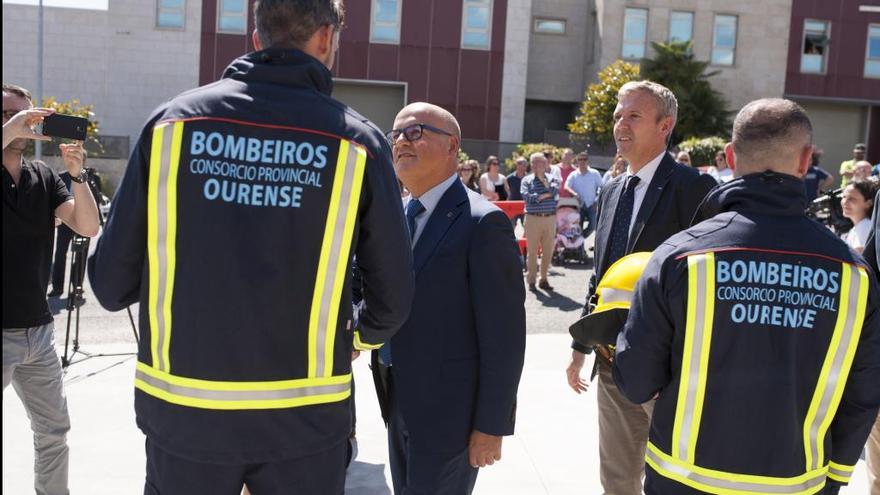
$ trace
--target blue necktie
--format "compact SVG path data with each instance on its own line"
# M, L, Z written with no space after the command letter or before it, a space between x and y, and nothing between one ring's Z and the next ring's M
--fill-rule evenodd
M418 199L412 198L407 204L405 211L406 220L411 239L412 240L414 239L416 231L416 225L415 220L418 215L425 211L425 208Z
M628 243L630 226L634 207L634 192L640 180L639 177L632 175L626 179L625 189L618 202L613 222L609 246L608 260L605 269L609 267L616 261L625 255Z
M414 239L416 228L415 218L426 210L419 200L413 198L406 204L405 213L407 226L410 234L411 240ZM389 339L379 350L379 362L385 366L391 366L392 362L391 353L391 343Z

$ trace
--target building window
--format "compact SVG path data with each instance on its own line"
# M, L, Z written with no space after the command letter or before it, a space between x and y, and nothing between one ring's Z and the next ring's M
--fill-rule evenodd
M462 47L472 49L489 49L491 44L491 22L492 0L464 0L463 10Z
M641 59L645 57L646 45L648 9L626 8L625 11L624 30L622 56L625 59Z
M373 0L372 11L371 36L371 42L384 43L399 44L400 40L400 24L402 0Z
M185 18L185 5L184 0L158 0L157 5L157 18L156 23L157 27L167 29L183 29Z
M564 35L566 31L566 20L561 19L535 18L533 28L534 33Z
M872 78L880 78L880 24L870 24L868 30L868 35L864 76Z
M247 0L219 0L218 18L217 31L223 33L242 34L246 34L247 26Z
M692 40L694 14L692 12L674 11L670 14L669 35L669 42L688 42Z
M805 20L804 29L801 63L801 73L824 73L826 65L828 44L829 42L829 23L825 21Z
M714 24L713 45L711 63L714 65L724 65L731 66L734 64L737 32L737 17L729 15L716 15Z

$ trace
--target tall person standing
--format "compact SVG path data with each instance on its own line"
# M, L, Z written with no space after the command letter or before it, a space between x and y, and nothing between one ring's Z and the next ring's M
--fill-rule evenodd
M633 252L652 251L670 236L689 227L700 203L716 182L709 176L701 176L697 170L677 163L666 151L669 138L677 119L677 99L667 87L649 81L629 82L620 88L614 116L614 136L619 152L629 163L629 169L602 188L598 202L599 206L595 245L595 272L590 281L587 297L588 305L603 274L618 259ZM595 348L597 355L592 376L598 375L598 389L600 477L606 495L641 495L645 451L653 403L634 405L621 394L614 382L611 371L612 349L603 346ZM574 342L571 361L566 371L569 384L578 394L586 389L587 383L580 376L588 349Z
M356 112L331 98L331 72L344 13L339 0L258 0L254 6L256 50L233 61L220 81L179 95L159 108L149 119L132 156L88 272L96 295L104 307L117 311L139 300L141 337L135 378L137 423L147 438L146 494L239 494L244 483L255 493L343 493L348 441L351 430L352 351L376 348L397 331L409 312L413 289L411 257L398 188L390 160L390 150L381 132ZM364 311L353 329L350 267L355 253L363 282Z
M395 494L463 495L472 493L479 469L501 459L502 438L514 433L517 391L525 353L525 294L519 267L519 252L510 222L503 212L476 193L467 190L455 175L461 130L455 118L444 109L425 103L414 103L399 111L390 134L396 172L413 196L405 206L407 223L412 237L416 284L415 297L409 319L379 356L389 382L377 381L380 397L390 397L389 446L392 478Z

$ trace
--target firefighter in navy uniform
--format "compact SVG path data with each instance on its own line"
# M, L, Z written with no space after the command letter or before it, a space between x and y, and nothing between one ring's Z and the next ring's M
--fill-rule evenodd
M390 338L407 318L414 288L411 251L387 142L378 128L331 97L331 68L343 15L341 0L264 0L256 2L254 43L258 50L233 61L220 81L176 96L150 117L129 162L102 237L89 264L90 280L101 305L117 311L139 300L141 336L135 380L137 424L147 436L146 494L239 494L244 482L253 493L337 494L343 491L347 440L351 431L351 360L355 350L375 349ZM364 309L357 330L350 327L352 312L349 268L355 253L363 279Z
M827 229L803 215L806 202L802 178L810 163L812 126L803 109L789 100L771 99L754 101L743 108L734 122L733 143L726 146L726 157L738 178L712 191L701 208L707 220L669 239L655 251L637 286L627 323L619 337L613 377L623 393L636 404L656 399L646 458L646 490L647 495L723 494L797 494L836 493L850 478L880 405L880 319L876 281L862 260Z

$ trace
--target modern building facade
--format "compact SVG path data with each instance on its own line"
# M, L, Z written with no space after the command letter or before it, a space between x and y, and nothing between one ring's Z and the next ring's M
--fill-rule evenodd
M793 0L789 46L787 56L785 96L799 102L809 113L814 126L814 138L816 145L824 150L823 167L837 175L840 161L851 159L853 146L857 142L866 143L868 148L867 159L875 164L880 162L880 0L840 0L833 2L818 0Z

